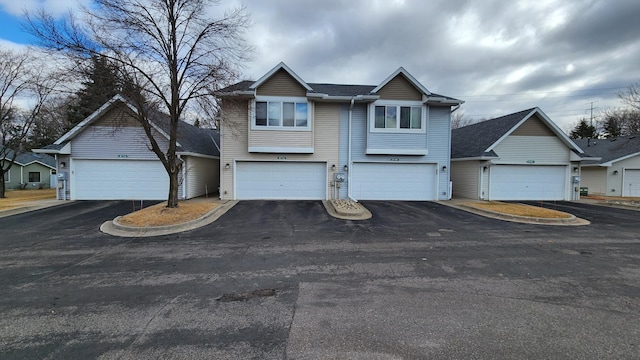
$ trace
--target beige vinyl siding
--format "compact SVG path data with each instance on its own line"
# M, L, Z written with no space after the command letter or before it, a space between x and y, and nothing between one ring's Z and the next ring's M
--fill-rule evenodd
M422 93L417 89L402 75L398 74L395 78L390 81L382 88L378 92L381 99L390 100L422 100Z
M223 103L223 120L221 124L221 147L222 151L221 164L221 199L234 199L234 161L297 161L326 162L329 169L334 162L338 167L338 128L340 104L317 104L314 108L313 134L315 134L313 154L289 154L248 153L248 132L250 120L248 113L249 100L242 100L234 101L226 99ZM332 194L329 185L329 179L327 179L327 194ZM224 167L227 163L231 166L228 170ZM333 177L333 173L329 170L329 177ZM272 145L278 147L277 143Z
M499 158L492 163L501 164L546 164L569 165L570 151L564 143L560 139L555 136L509 136L493 149L498 154ZM526 161L534 161L534 163L529 163Z
M451 177L453 192L453 197L476 199L479 199L479 171L480 166L478 161L451 161Z
M262 96L289 96L306 97L306 89L294 78L290 75L285 70L281 69L274 74L266 81L257 88L256 94Z
M186 197L187 199L204 195L212 196L217 195L220 177L220 173L219 160L215 159L203 158L190 156L186 158L186 182L187 186L186 191Z
M580 177L580 187L588 187L588 195L605 195L607 190L606 180L607 176L607 172L608 168L600 167L582 167Z
M555 136L552 130L545 124L535 115L534 115L518 127L510 136Z
M298 131L284 130L280 131L276 130L249 130L249 147L266 147L289 148L313 148L314 145L313 140L313 131Z

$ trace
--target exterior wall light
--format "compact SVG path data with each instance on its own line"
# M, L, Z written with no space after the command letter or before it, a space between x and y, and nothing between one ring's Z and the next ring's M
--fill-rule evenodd
M613 175L617 175L618 174L618 170L614 170L613 173Z
M225 164L225 169L230 169L230 164L228 163Z
M348 166L346 165L344 165L343 169L345 172L349 170Z
M336 166L334 163L331 167L332 171L335 171L336 170Z
M443 166L442 167L442 171L445 172L447 171L447 166L445 165Z
M573 170L573 171L577 173L579 169L578 167L574 167Z

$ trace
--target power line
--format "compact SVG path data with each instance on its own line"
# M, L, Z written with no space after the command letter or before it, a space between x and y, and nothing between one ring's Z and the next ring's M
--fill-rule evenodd
M614 87L610 88L601 88L578 90L555 91L537 92L528 92L510 93L494 94L472 95L450 95L456 97L480 97L503 96L507 96L526 95L547 94L564 93L587 92L597 91L601 91L622 90L627 88L625 87ZM573 95L576 96L584 96L582 95Z

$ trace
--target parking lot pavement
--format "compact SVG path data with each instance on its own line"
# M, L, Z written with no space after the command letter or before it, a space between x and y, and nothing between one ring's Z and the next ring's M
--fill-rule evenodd
M616 209L604 218L600 209L581 204L576 215L590 219L593 224L580 227L557 227L511 223L482 217L431 202L364 202L374 217L363 221L347 221L330 218L319 201L242 201L213 224L190 232L154 238L117 238L100 233L97 227L104 221L130 211L130 202L84 202L0 219L0 324L0 359L45 358L83 359L90 358L146 359L167 358L276 359L356 358L365 359L432 358L631 358L640 353L640 237L640 224L633 220L637 212Z

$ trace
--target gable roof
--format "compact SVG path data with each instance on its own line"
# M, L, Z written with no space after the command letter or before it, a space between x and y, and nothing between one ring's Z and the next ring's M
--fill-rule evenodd
M256 89L270 78L276 73L281 70L285 71L291 76L303 87L308 91L312 90L310 86L288 67L284 62L281 62L258 80L249 86L250 89Z
M282 69L286 71L307 90L307 96L313 98L320 100L337 101L348 101L354 98L360 101L374 101L379 99L378 91L399 74L403 76L422 93L427 102L446 105L461 105L464 101L450 97L430 92L403 68L401 67L394 72L379 85L340 84L324 83L306 83L286 65L282 62L275 67L257 81L248 80L242 81L224 88L214 93L219 97L236 96L255 96L255 89L265 82L278 71Z
M632 135L622 137L607 139L576 139L573 141L587 153L593 156L602 158L600 161L587 161L586 164L598 164L604 166L610 166L615 162L620 161L635 156L640 155L640 136Z
M428 96L432 94L419 82L410 74L402 67L400 67L376 87L371 92L376 93L379 91L392 80L397 76L400 75L404 76L409 82L423 94Z
M198 154L216 157L220 157L219 146L219 131L212 129L200 129L181 120L178 124L177 153L183 153ZM123 104L136 113L137 109L128 101L120 95L116 95L92 114L66 133L53 144L33 151L40 153L60 153L68 142L83 131L94 122L98 120L108 111L119 104ZM168 114L155 110L149 110L149 118L152 125L161 135L168 139L170 131L170 119Z
M17 164L21 166L26 166L34 163L38 163L44 166L52 169L56 168L55 158L49 155L30 152L28 152L17 154L13 164ZM12 158L14 153L12 149L7 149L5 156L1 159L6 159L8 160Z
M580 155L583 151L543 113L540 109L536 107L463 127L452 130L452 155L452 159L464 159L469 158L476 159L494 158L498 156L493 150L497 145L519 127L523 123L534 115L538 115L538 118L550 128L553 133L571 149Z

